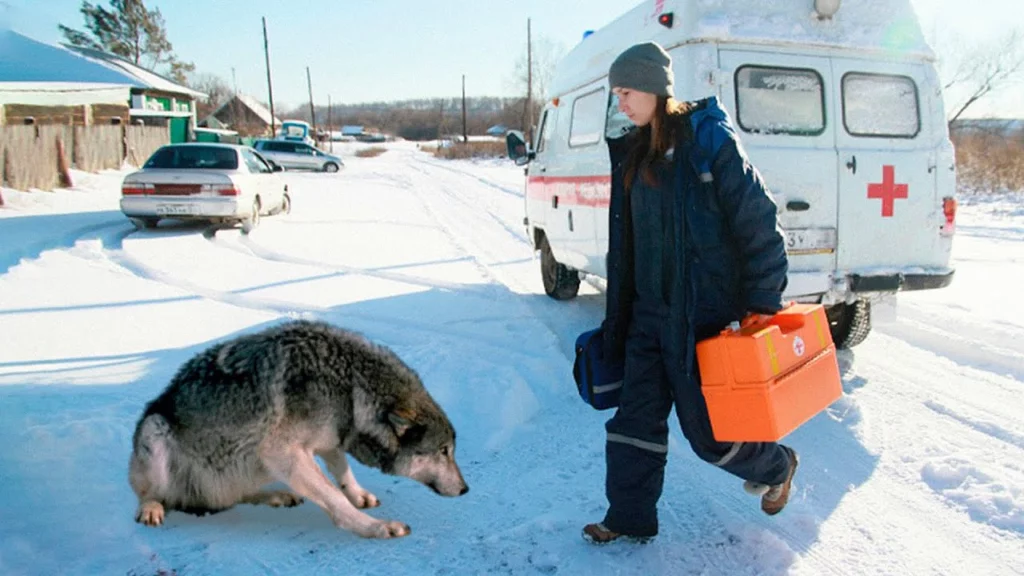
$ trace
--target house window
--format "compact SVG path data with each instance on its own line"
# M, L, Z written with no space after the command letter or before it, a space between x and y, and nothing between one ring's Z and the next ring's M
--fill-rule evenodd
M818 72L808 69L782 68L758 66L743 66L736 70L735 79L738 123L745 132L768 134L786 134L804 136L817 136L825 131L825 116L823 82Z

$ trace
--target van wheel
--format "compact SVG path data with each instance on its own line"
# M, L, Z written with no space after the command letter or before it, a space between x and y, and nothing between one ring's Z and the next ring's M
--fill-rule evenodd
M261 206L258 198L254 200L250 217L242 221L242 233L247 235L253 231L259 225L260 219L260 214Z
M324 165L323 169L325 172L332 173L338 172L339 168L338 164L333 162L329 162Z
M858 300L851 304L837 304L828 308L827 312L832 338L837 348L842 349L849 349L863 342L867 337L871 330L870 302L866 300Z
M557 300L566 300L574 298L578 293L580 281L578 272L570 269L555 260L546 236L542 235L540 241L542 278L545 291L549 296Z

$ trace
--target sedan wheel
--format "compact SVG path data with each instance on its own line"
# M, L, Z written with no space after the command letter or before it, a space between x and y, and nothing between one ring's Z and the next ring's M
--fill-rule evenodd
M242 222L242 234L250 234L259 224L260 220L260 212L261 208L259 200L255 199L253 205L250 217Z

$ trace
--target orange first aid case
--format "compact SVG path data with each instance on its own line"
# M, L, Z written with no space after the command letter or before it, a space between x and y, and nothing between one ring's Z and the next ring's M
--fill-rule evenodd
M717 441L777 441L823 410L842 395L842 388L835 348L823 306L819 304L793 304L763 322L736 329L726 329L719 335L697 343L697 359L713 433Z

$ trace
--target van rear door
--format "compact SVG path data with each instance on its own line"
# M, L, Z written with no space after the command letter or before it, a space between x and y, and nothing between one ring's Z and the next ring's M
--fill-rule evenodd
M936 199L935 150L930 97L924 68L913 64L832 58L832 71L838 83L833 107L841 116L836 140L839 153L839 236L838 266L841 271L864 274L882 274L909 267L933 265L937 254L941 254L939 228L942 222L941 202ZM897 286L880 286L879 289L893 289Z
M722 73L720 98L734 120L744 148L779 204L781 221L786 231L790 266L789 285L785 294L790 297L825 293L831 288L831 273L835 269L838 214L837 152L835 144L836 116L831 109L832 69L828 58L781 54L751 50L722 50L719 54Z

